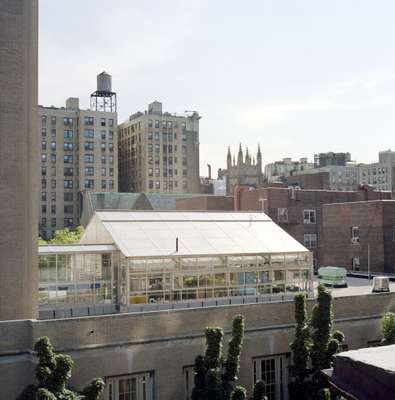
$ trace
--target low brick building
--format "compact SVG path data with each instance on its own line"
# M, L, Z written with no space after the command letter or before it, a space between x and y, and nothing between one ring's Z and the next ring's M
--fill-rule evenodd
M230 211L234 210L233 200L233 196L213 196L208 195L188 198L178 199L176 201L176 210L188 211L195 210L201 211L204 210L213 210Z
M235 200L236 209L244 211L262 210L267 214L279 225L297 240L311 250L314 254L315 267L326 265L327 261L322 258L327 251L322 240L323 231L322 220L323 222L322 211L324 204L339 203L346 203L360 201L391 199L391 192L375 191L368 187L363 187L357 191L309 190L272 187L273 188L261 188L252 191L247 189L238 191ZM335 229L331 234L336 237Z
M330 190L330 176L328 172L318 172L314 174L302 174L292 175L286 178L286 184L289 186L297 186L303 189L317 189Z
M323 256L323 262L327 265L341 266L351 270L367 271L370 263L370 272L395 273L395 200L381 200L377 201L369 201L334 204L324 204L322 218L323 236L322 245L325 249Z

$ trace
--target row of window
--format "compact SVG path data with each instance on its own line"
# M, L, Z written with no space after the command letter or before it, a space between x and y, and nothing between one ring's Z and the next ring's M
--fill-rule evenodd
M73 214L74 212L74 210L73 205L64 205L64 214ZM45 204L44 203L41 207L41 212L42 214L46 214L47 212L47 205ZM56 205L51 205L51 214L56 214Z
M65 202L74 200L74 194L71 192L65 192L63 195L63 199ZM43 191L42 193L41 191L41 201L45 202L46 200L47 202L47 192ZM56 197L57 198L56 192L51 192L51 201L56 201Z
M111 155L107 157L105 156L101 156L101 162L102 164L106 164L108 158L110 164L114 164L114 156ZM95 159L93 154L84 154L84 162L87 163L94 163L94 159ZM63 158L65 164L68 164L73 163L73 155L64 155ZM47 162L48 158L46 153L42 153L41 155L41 159L42 163L43 163ZM52 163L56 163L56 155L57 154L54 153L50 154L50 159Z
M114 125L114 119L111 118L107 119L101 116L100 121L100 126L104 127L106 126L113 127ZM93 126L94 124L94 117L89 116L85 116L84 119L84 124L89 126ZM73 125L74 119L71 117L63 117L63 123L66 127L67 126ZM43 127L47 125L48 119L47 115L42 115L41 118L41 123ZM57 116L51 116L50 119L51 125L56 125L57 120Z
M85 143L84 141L84 147L85 151L94 151L94 142L90 141L86 141ZM63 145L63 150L66 151L73 151L73 142L64 142ZM42 141L41 144L41 148L43 151L47 150L47 141ZM52 141L50 145L52 151L56 151L56 145L57 145L55 141ZM108 143L108 150L111 152L115 151L114 150L114 144L112 143ZM107 143L103 142L101 144L101 149L102 151L106 151L107 147Z
M84 174L89 176L93 176L95 174L95 170L94 167L85 167L84 170ZM74 175L74 171L73 167L64 167L64 176L72 176ZM41 174L43 177L47 176L47 167L43 166L42 168L41 166ZM102 166L101 171L101 176L107 176L107 168ZM56 176L56 167L54 166L52 167L51 168L51 176ZM108 175L110 176L114 176L114 168L109 168L108 171Z
M163 189L166 190L170 190L178 187L178 181L164 181L163 184ZM149 180L148 184L148 188L151 189L160 189L161 187L161 181L157 180L156 181L150 180ZM186 180L183 180L182 185L184 190L188 188L188 185Z
M253 384L259 381L265 381L266 396L268 400L284 400L288 398L288 376L289 354L281 354L276 356L254 357L252 360L252 377ZM155 384L154 371L106 378L105 400L154 400ZM183 366L184 393L183 399L188 400L192 400L192 393L194 386L194 381L195 375L193 366Z
M303 210L303 223L306 224L316 224L316 210ZM280 222L288 222L288 209L286 208L277 208L277 221Z
M74 225L74 219L71 217L65 217L64 220L64 226L67 227L73 227ZM41 220L40 228L44 228L48 226L47 223L47 219L46 217L42 217ZM56 218L51 218L51 227L57 227L57 223Z
M114 181L112 180L108 180L108 184L106 180L101 180L101 188L104 189L114 189ZM84 182L84 188L86 189L90 189L95 188L95 180L93 179L85 179ZM63 185L64 189L73 189L74 185L74 181L69 179L67 179L63 181ZM55 179L51 179L50 184L51 189L56 189L57 185L57 180ZM47 186L47 180L42 178L41 183L41 188L46 190Z
M114 138L114 131L110 130L110 131L101 130L100 133L100 138L103 140L113 140ZM95 136L95 131L92 129L88 129L84 130L83 134L85 138L94 138ZM65 130L64 129L63 134L64 139L73 139L74 135L74 131L72 130ZM42 128L41 133L42 138L46 138L47 136L47 130L46 128ZM56 133L56 129L51 129L51 138L56 139L57 135Z
M148 175L149 177L153 177L155 172L155 177L160 177L161 175L161 171L160 168L155 168L155 170L152 168L148 168ZM174 176L177 176L178 174L178 170L176 169L175 168L173 172L173 169L165 169L162 171L163 173L163 177L168 177L166 176L172 177L174 171ZM185 177L187 176L187 170L183 169L182 172L182 176Z

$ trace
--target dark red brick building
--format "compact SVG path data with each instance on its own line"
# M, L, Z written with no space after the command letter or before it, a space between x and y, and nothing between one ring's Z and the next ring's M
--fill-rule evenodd
M252 191L247 189L238 191L238 198L235 198L236 209L243 211L255 210L259 210L263 211L267 214L277 223L292 236L312 251L314 255L315 266L327 265L322 256L327 252L322 239L323 233L323 204L342 203L382 199L391 199L391 192L374 191L372 188L364 187L357 191L309 190L303 190L284 188L261 188Z
M230 211L234 210L233 200L233 196L224 196L204 195L195 197L179 199L176 200L176 210L213 210Z
M367 271L370 262L370 272L378 272L395 273L395 200L382 200L380 201L369 201L334 204L324 204L323 209L323 233L322 244L325 249L323 253L323 264L328 265L341 266L351 270Z

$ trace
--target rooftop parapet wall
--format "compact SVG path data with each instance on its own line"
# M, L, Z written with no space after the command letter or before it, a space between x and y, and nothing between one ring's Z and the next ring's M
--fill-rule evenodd
M294 305L292 301L269 304L254 304L235 306L211 307L203 309L180 310L157 312L149 312L142 314L123 314L42 321L6 321L0 322L0 354L31 350L36 339L42 336L48 336L57 350L71 350L137 343L152 343L158 341L196 337L202 336L206 325L220 326L227 330L231 329L232 318L236 314L243 314L246 319L246 328L250 331L292 326L293 322ZM335 318L339 321L370 317L378 317L389 311L395 312L395 293L390 294L340 297L334 299L334 310ZM313 301L308 301L309 309L313 305Z

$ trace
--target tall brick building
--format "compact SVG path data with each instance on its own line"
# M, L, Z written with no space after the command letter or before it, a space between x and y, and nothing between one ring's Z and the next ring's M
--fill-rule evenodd
M378 200L374 201L328 204L323 206L322 220L323 230L323 245L325 249L323 256L323 262L327 265L339 265L350 270L363 271L380 272L395 273L395 200Z

